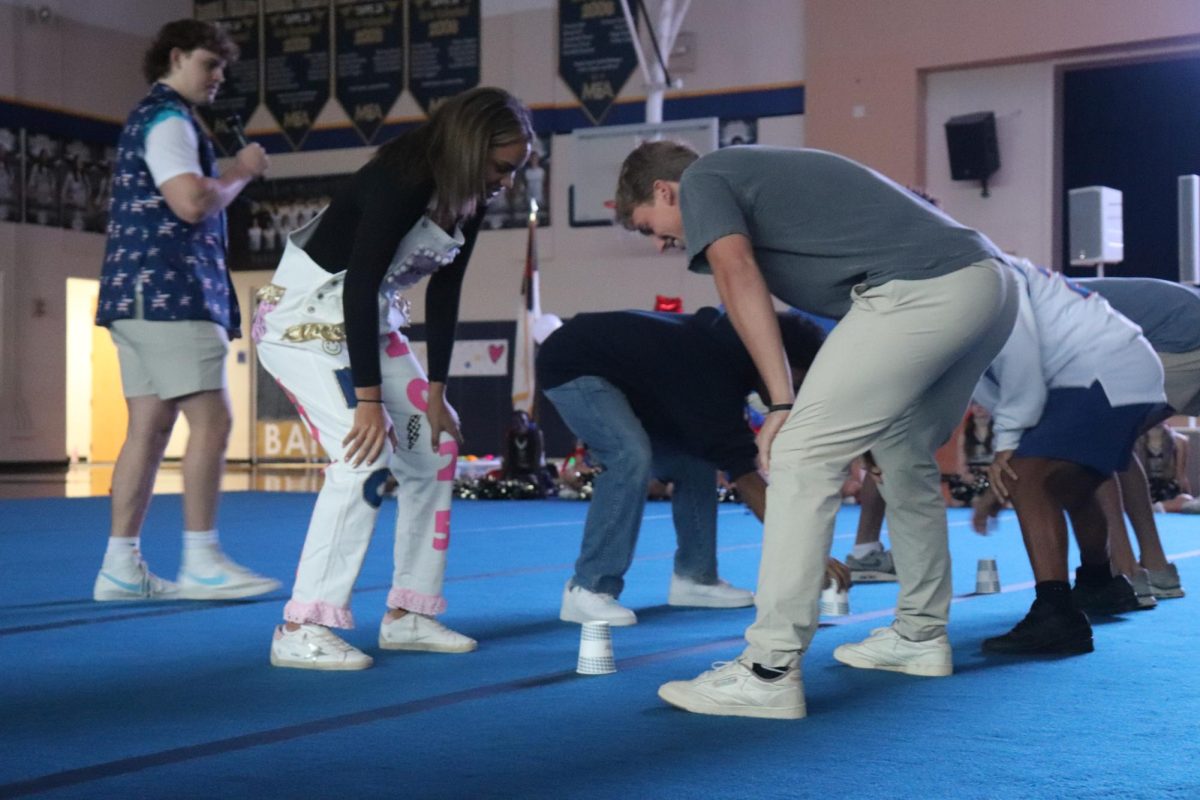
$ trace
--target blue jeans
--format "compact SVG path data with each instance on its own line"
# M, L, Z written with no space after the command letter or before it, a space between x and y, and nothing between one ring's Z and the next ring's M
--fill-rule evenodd
M632 561L651 476L674 483L672 507L677 539L675 574L702 584L717 582L716 543L717 498L715 465L650 438L621 390L601 377L582 376L545 392L571 430L587 444L598 468L584 530L581 552L571 583L590 591L618 596L624 587L624 575Z

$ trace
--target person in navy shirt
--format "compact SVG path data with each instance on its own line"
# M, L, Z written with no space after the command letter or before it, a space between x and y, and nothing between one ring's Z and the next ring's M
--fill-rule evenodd
M756 468L757 447L744 413L746 396L756 390L764 394L756 369L727 317L713 308L701 308L695 315L630 311L580 314L549 336L537 354L538 381L572 431L586 443L598 466L579 559L563 593L560 619L576 622L603 620L615 625L635 625L636 613L618 602L637 539L650 478L673 482L672 503L678 546L668 597L669 605L700 607L739 607L753 604L753 593L722 582L717 573L716 540L717 507L716 470L726 472L752 511L762 519L765 507L765 483ZM825 335L816 325L794 314L780 314L780 328L797 382L810 365ZM848 585L848 572L839 581Z

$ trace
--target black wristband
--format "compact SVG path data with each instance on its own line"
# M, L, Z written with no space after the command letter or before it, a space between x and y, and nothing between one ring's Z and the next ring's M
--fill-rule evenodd
M374 399L356 398L356 403L371 403L382 404L385 402L380 399Z
M793 403L781 403L777 404L771 404L767 406L767 413L779 411L790 411L793 407Z

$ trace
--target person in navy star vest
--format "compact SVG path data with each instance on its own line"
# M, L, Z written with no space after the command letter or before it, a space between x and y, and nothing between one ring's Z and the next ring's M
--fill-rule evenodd
M208 132L196 115L196 107L211 103L224 80L226 65L237 57L237 47L217 25L184 18L163 26L145 55L142 69L151 89L130 114L121 133L113 179L105 257L101 274L96 323L109 329L117 349L129 418L127 434L113 474L111 534L107 551L94 586L95 600L176 599L223 599L253 596L274 590L280 584L240 566L226 556L218 543L215 520L231 416L224 371L229 339L240 336L240 313L226 264L226 208L250 182L267 171L268 158L260 144L249 144L238 151L232 165L220 174ZM190 429L183 465L184 550L177 583L152 574L140 557L139 539L159 465L180 412Z

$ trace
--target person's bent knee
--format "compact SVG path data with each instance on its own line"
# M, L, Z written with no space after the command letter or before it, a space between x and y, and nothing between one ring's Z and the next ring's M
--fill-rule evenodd
M372 462L364 462L357 465L343 459L332 461L325 470L325 480L337 482L359 482L364 481L377 472L389 473L390 469L387 459L382 455Z
M650 480L652 469L652 452L649 446L634 442L628 443L624 447L614 449L602 455L593 450L592 455L598 462L597 466L602 472L607 472L646 482Z
M400 447L393 449L389 446L380 458L398 480L407 476L438 474L452 480L455 474L459 448L457 441L448 433L442 433L436 451L431 447L428 436L422 430L422 435L417 438L409 449L402 439Z

